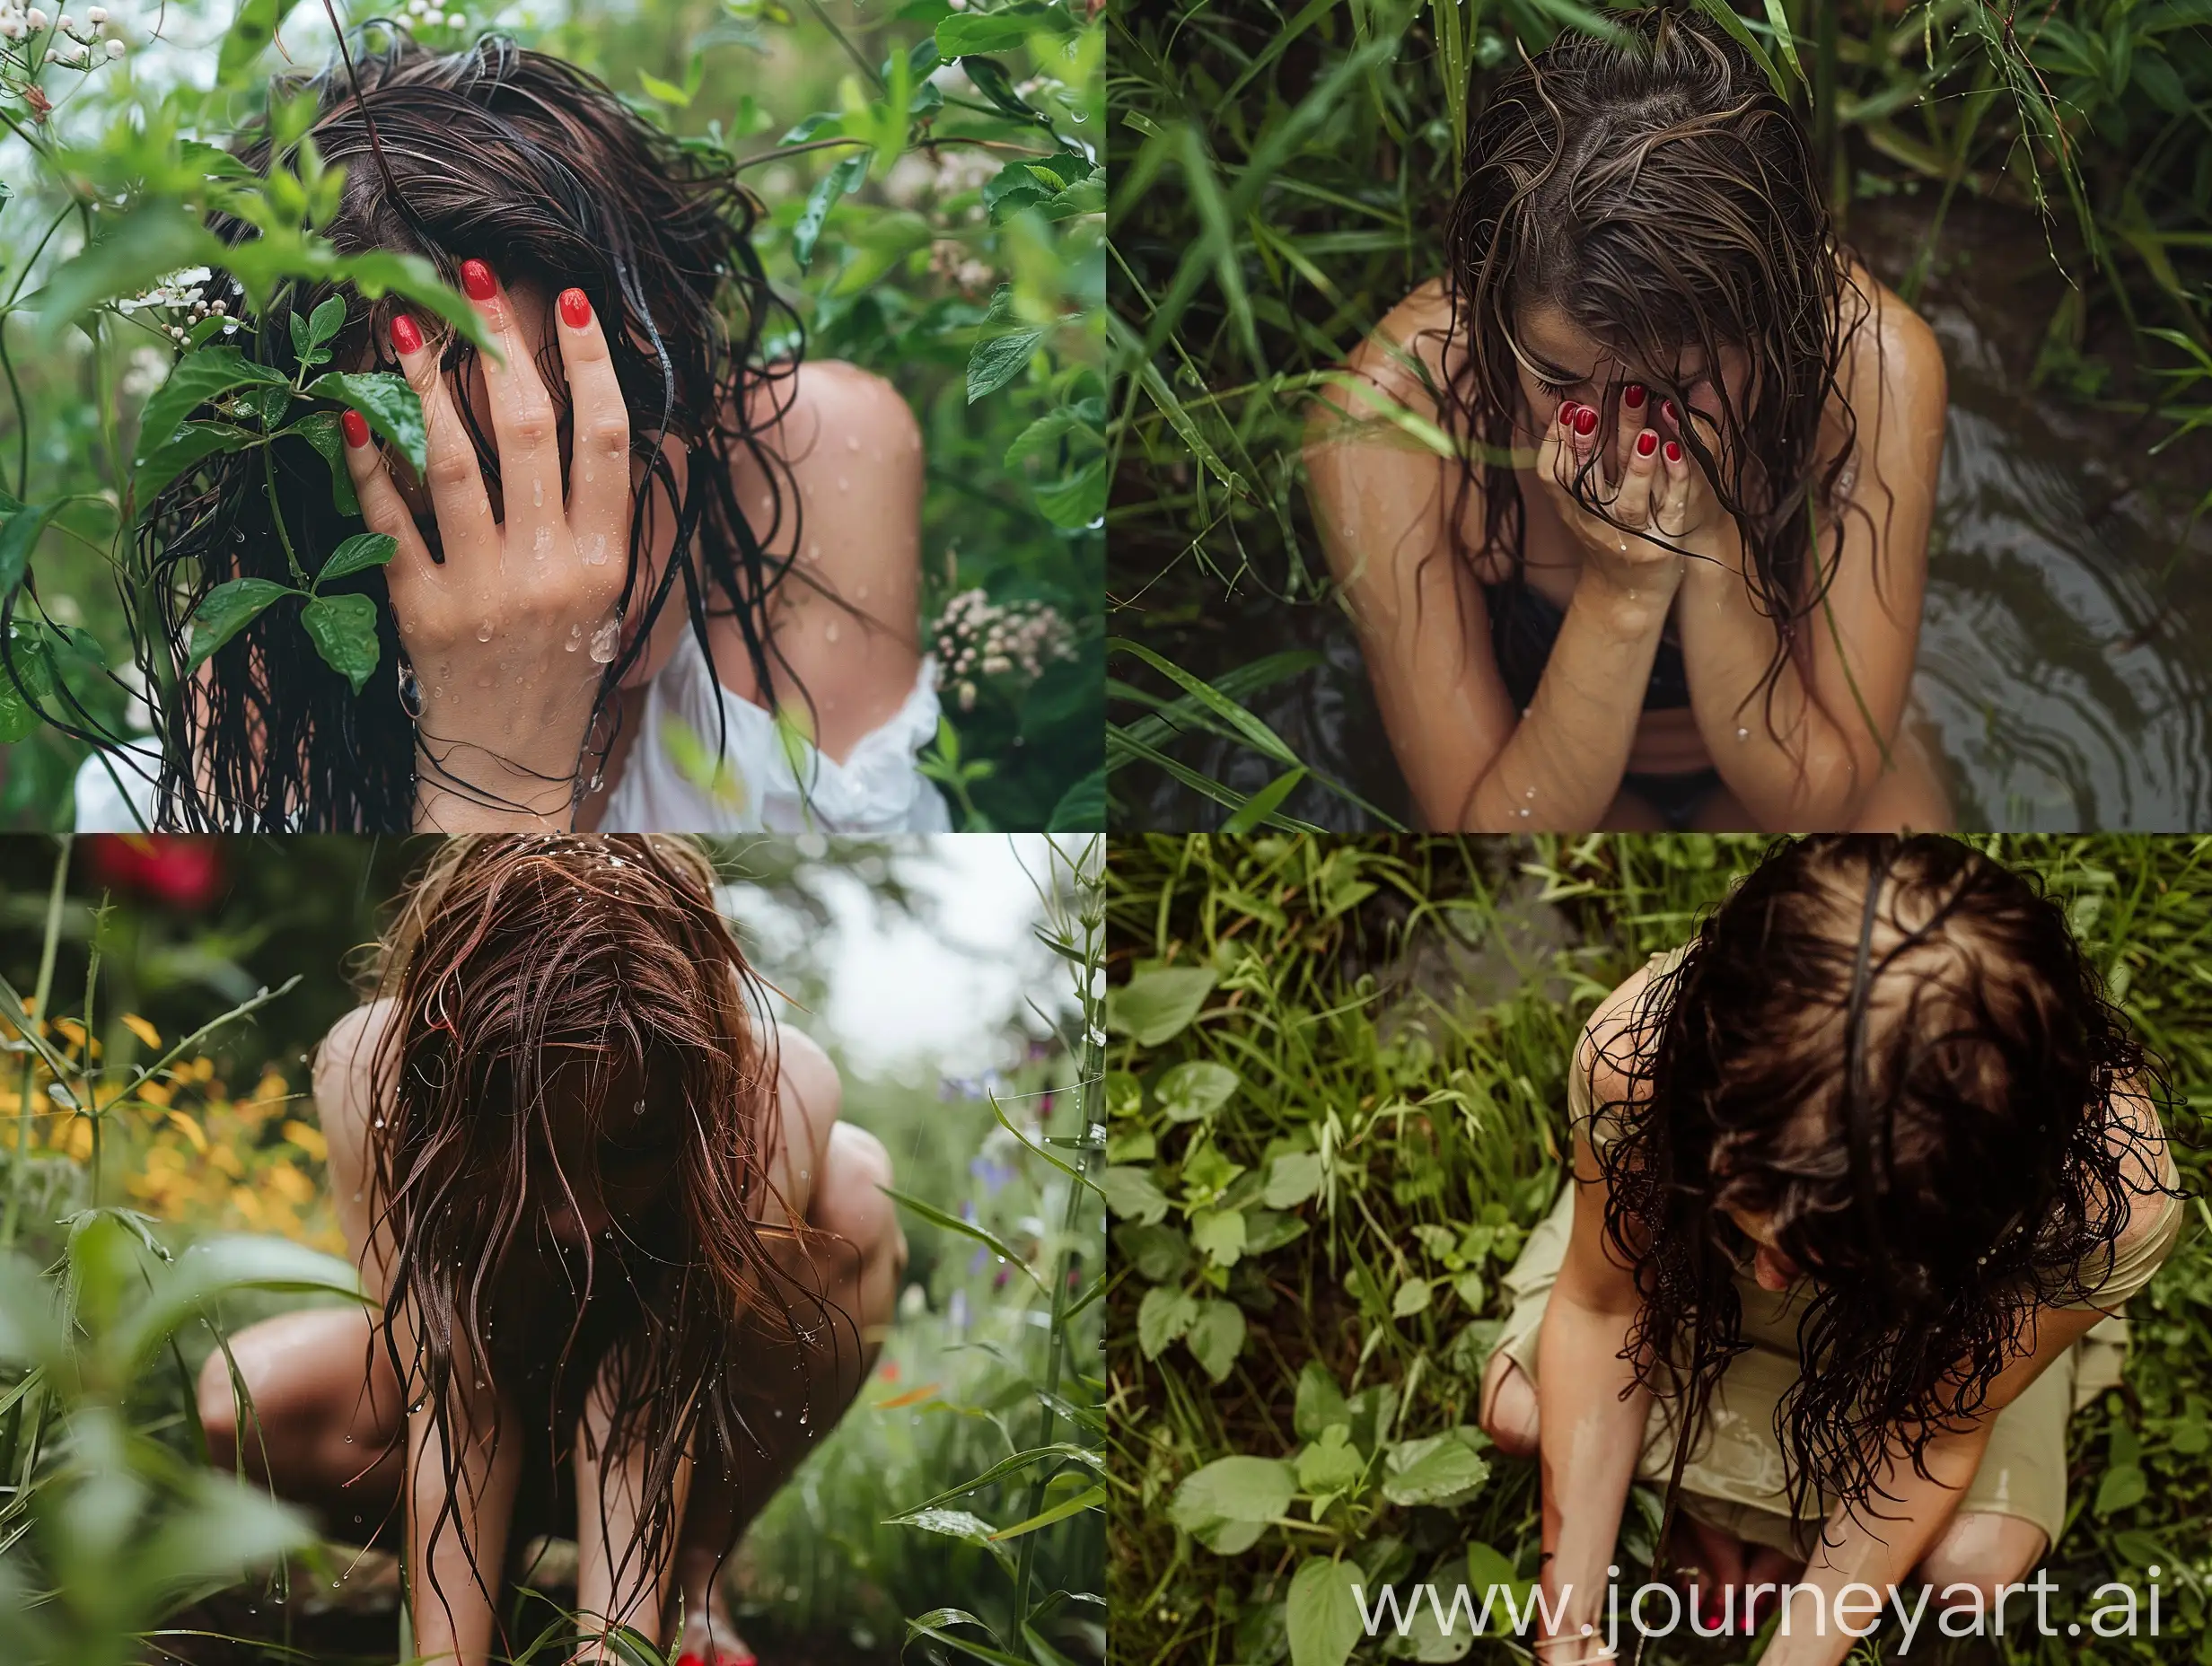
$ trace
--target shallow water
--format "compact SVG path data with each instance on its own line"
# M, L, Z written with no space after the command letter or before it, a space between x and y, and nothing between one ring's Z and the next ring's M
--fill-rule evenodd
M2202 645L2212 621L2212 515L2190 530L2190 508L2212 480L2212 450L2201 434L2155 459L2144 454L2164 428L2028 385L2040 342L2064 290L2036 226L2023 217L1971 203L1955 204L1918 308L1940 338L1949 371L1951 404L1911 717L1942 751L1962 826L2056 830L2104 828L2182 829L2212 825L2212 657ZM1204 677L1288 647L1317 648L1324 664L1256 696L1252 707L1304 758L1402 821L1412 814L1375 711L1351 627L1334 606L1292 606L1262 598L1206 608L1193 625L1148 637L1160 650ZM1917 200L1857 206L1851 231L1874 268L1893 283L1909 265L1925 219ZM1114 777L1131 826L1217 826L1224 811L1150 771L1133 768ZM1248 750L1195 735L1174 749L1183 760L1249 794L1277 772ZM1336 796L1307 785L1285 809L1330 829L1369 825L1362 813ZM2093 342L2112 364L2114 389L2129 390L2127 342Z

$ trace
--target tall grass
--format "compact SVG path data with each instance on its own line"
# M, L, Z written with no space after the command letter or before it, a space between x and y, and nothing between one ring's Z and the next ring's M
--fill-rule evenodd
M1119 1648L1128 1661L1341 1666L1354 1644L1330 1645L1300 1613L1335 1567L1357 1567L1366 1582L1532 1580L1539 1535L1534 1465L1498 1457L1474 1431L1479 1372L1505 1311L1497 1281L1557 1194L1565 1135L1565 1072L1574 1038L1596 1002L1652 951L1678 943L1765 846L1753 838L1225 839L1119 841L1112 860L1108 1171L1118 1273L1108 1300L1113 1455L1110 1587ZM2048 1565L2067 1593L2162 1565L2168 1619L2162 1639L2101 1643L2098 1660L2207 1660L2205 1529L2212 1515L2212 1241L2199 1202L2179 1247L2132 1311L2133 1347L2125 1386L2074 1418L2069 1434L2069 1522ZM2212 1102L2212 840L2022 837L1983 841L1998 859L2041 872L2195 1114ZM1650 1564L1655 1499L1639 1487L1623 1521L1620 1565ZM2050 1643L2017 1636L2004 1653L1936 1652L1935 1660L2060 1661ZM1469 1652L1461 1637L1419 1636L1390 1651L1448 1661ZM2176 1150L2192 1188L2206 1179L2204 1151ZM1347 1423L1356 1451L1330 1451L1329 1422ZM1525 1659L1492 1641L1474 1659ZM1653 1661L1720 1660L1654 1647Z
M1388 817L1354 802L1248 710L1256 693L1321 663L1311 649L1259 656L1225 645L1205 679L1172 663L1192 635L1224 628L1230 603L1264 597L1292 607L1326 601L1330 581L1307 516L1296 447L1303 406L1315 387L1391 306L1439 269L1442 216L1457 185L1466 120L1498 68L1569 30L1605 30L1602 10L1573 0L1321 0L1297 6L1242 0L1123 9L1112 14L1110 325L1119 390L1110 436L1116 480L1111 521L1109 764L1115 827L1137 825L1130 795L1171 777L1241 829L1258 824L1388 825ZM2055 390L2093 390L2080 349L2104 320L2125 326L2152 392L2101 408L2145 418L2156 452L2212 421L2212 13L2196 0L2047 0L2031 6L1969 0L1889 4L1878 0L1701 0L1763 63L1778 89L1808 114L1848 235L1855 202L1910 188L1935 203L1906 270L1883 274L1911 300L1927 278L1960 192L2041 217L2049 254L2070 282L2044 329L2036 373ZM1251 792L1221 785L1175 743L1190 733L1234 747Z

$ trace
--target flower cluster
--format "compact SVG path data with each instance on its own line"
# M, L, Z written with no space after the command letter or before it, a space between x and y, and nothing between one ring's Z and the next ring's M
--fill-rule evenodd
M409 20L421 27L429 28L442 26L457 30L466 28L468 18L459 10L443 11L430 0L408 0L405 12Z
M210 316L225 319L222 332L226 336L236 332L238 320L230 315L230 303L222 298L208 300L206 291L212 278L211 270L203 265L169 275L145 294L117 303L118 310L127 315L144 310L163 310L184 313L184 321L155 326L177 341L186 340L194 326Z
M974 257L964 243L950 240L939 240L932 243L929 259L929 270L970 296L983 294L994 286L998 275L991 265Z
M26 7L18 0L0 0L0 39L15 43L45 32L51 26L54 32L47 46L46 57L69 66L89 67L99 62L121 59L128 49L104 6L91 6L82 24L66 12L50 20L47 13L36 5Z
M1038 601L992 602L981 587L961 592L947 602L934 628L938 688L952 688L962 711L973 710L979 694L978 679L1017 677L1021 687L1037 680L1049 662L1074 657L1072 633L1055 608Z
M1001 171L1003 163L984 151L965 145L939 145L928 152L910 151L900 156L885 177L882 189L886 198L898 207L914 209L926 198L939 203L978 192ZM979 223L986 217L980 200L970 205L965 218Z

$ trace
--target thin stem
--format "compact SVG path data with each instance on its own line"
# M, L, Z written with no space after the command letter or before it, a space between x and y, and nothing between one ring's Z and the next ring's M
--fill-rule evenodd
M57 856L49 891L40 966L30 1017L34 1023L43 1021L51 989L60 931L61 916L73 835L65 833L57 839ZM6 1217L0 1224L0 1248L14 1244L27 1171L27 1163L33 1123L31 1102L35 1052L25 1052L19 1083L19 1115L18 1136Z
M290 569L296 583L303 587L308 586L309 581L296 555L285 523L274 474L273 448L265 446L261 448L268 496L272 509L272 517Z

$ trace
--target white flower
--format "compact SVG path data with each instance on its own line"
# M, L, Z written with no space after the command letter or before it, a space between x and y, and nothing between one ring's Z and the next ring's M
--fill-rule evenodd
M107 21L109 14L103 6L93 5L87 10L87 21L92 27L98 28Z
M459 12L451 12L445 14L444 21L448 28L458 29L465 27L467 22L466 17Z
M42 10L33 7L27 12L26 20L31 31L35 32L45 30L48 26L48 19Z
M59 16L57 24L57 29L65 33L70 32L74 27L73 20L69 14L64 13Z
M106 43L106 54L111 59L120 59L125 56L127 49L125 42L119 39L110 39Z

